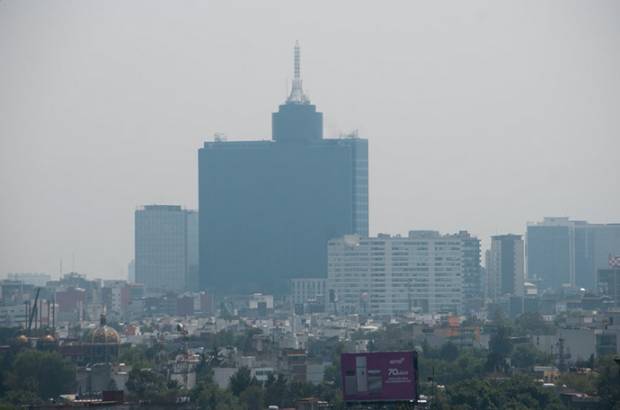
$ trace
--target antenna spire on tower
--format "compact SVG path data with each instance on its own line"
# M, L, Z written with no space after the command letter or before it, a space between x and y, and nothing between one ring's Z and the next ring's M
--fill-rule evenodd
M296 79L300 79L300 50L299 41L296 41L294 49L294 78Z
M299 41L296 41L294 49L294 79L293 77L291 92L287 100L287 103L300 104L305 104L309 103L309 99L304 95L302 87L301 72L300 49Z

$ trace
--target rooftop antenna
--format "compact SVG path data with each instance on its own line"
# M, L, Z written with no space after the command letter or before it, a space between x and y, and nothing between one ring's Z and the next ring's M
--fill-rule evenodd
M300 50L299 41L297 40L295 44L294 51L294 77L296 80L300 80Z
M303 94L301 75L300 52L300 48L299 41L296 41L294 49L294 79L293 77L291 92L287 100L287 103L301 104L305 104L309 102L307 97Z

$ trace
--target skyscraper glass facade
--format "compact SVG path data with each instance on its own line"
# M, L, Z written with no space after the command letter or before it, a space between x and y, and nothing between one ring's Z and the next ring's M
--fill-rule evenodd
M299 76L299 51L296 46L295 75L291 95L272 117L272 140L235 142L220 141L206 142L199 152L199 208L200 286L226 293L270 292L281 293L288 291L288 280L294 278L325 278L327 273L327 243L329 239L349 234L368 235L368 145L365 139L355 138L323 139L323 116L303 93Z

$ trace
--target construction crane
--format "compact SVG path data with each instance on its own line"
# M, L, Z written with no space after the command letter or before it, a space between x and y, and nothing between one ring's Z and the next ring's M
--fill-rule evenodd
M38 307L38 300L41 288L37 288L33 306L31 310L29 319L28 324L28 334L30 337L31 333L32 323L34 318L37 313Z

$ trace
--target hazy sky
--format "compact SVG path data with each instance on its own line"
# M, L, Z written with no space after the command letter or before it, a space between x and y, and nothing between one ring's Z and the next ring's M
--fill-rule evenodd
M133 253L133 213L137 206L154 202L197 207L197 149L217 131L232 139L270 139L271 114L284 99L292 72L292 49L296 38L301 41L303 86L324 117L327 137L355 129L370 142L370 232L406 233L409 229L435 229L447 232L467 229L486 240L492 233L523 233L526 223L547 216L566 216L598 222L620 222L620 1L339 1L152 1L46 1L0 0L0 276L13 271L43 271L57 276L61 257L66 271L74 269L96 277L124 277Z

